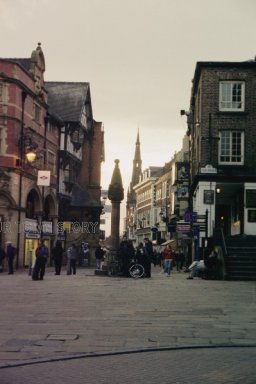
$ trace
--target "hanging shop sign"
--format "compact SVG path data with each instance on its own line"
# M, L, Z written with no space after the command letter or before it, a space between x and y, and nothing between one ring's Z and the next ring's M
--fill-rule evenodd
M39 169L38 174L37 185L40 186L50 186L50 171L40 170Z

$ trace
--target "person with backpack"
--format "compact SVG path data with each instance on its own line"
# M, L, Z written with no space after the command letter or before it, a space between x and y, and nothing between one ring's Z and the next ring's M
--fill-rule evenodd
M44 241L45 240L41 240L39 245L37 249L36 250L36 260L35 265L33 270L32 279L35 280L43 280L45 272L45 267L49 254L48 248L45 246Z

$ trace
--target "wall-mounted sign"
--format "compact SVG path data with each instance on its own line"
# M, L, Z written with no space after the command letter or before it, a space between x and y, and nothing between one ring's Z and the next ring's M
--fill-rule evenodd
M187 199L189 196L189 190L188 186L184 185L183 187L183 185L179 185L178 187L177 185L177 198L181 200L182 199Z
M201 168L201 173L208 174L215 174L217 173L217 169L215 168L211 165L207 165L203 168Z
M177 176L177 180L180 181L188 181L189 179L189 163L187 162L177 162L176 164Z
M214 191L212 190L204 190L204 204L213 204L214 202Z

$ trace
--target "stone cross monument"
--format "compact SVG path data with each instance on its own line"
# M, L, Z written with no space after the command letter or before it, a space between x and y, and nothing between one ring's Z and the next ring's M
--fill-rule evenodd
M115 254L119 248L120 238L120 204L124 197L124 190L120 171L119 166L119 161L117 158L115 161L115 167L112 176L111 183L108 190L108 199L112 202L111 225L111 248L113 253Z

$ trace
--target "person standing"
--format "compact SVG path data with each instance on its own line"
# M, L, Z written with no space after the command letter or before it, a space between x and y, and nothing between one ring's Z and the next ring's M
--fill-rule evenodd
M67 253L68 259L68 261L70 265L70 270L68 274L76 274L76 264L78 257L78 253L76 245L73 243L68 249Z
M105 253L105 252L99 244L95 251L96 265L96 269L101 269L101 263L104 257Z
M8 274L13 274L14 272L13 267L13 263L16 253L16 248L12 246L11 242L8 242L7 245L6 255L8 262Z
M3 261L6 255L4 248L0 245L0 272L4 271L3 270Z
M52 257L54 261L55 271L55 275L60 275L61 271L63 255L64 250L63 249L60 241L58 240L56 243L55 247L52 250Z
M41 240L37 249L36 250L36 260L32 275L32 279L35 280L43 280L45 273L45 267L49 254L48 248L45 246L44 241L45 240Z
M164 264L164 271L166 274L166 276L170 276L171 274L172 267L172 263L175 257L175 254L171 247L172 246L167 245L164 249L162 253L163 260Z
M184 261L185 259L184 254L181 249L177 249L179 250L175 253L175 258L176 268L178 272L182 272L181 271L183 268Z
M128 237L124 236L122 242L121 240L120 246L118 252L118 256L121 264L121 268L123 275L124 276L128 277L130 276L129 271L129 267L131 262L135 255L135 251L131 241L126 238Z
M150 238L146 238L144 239L146 255L145 266L145 277L151 278L151 264L153 257L153 245L151 240L148 239Z
M148 266L147 264L148 258L146 250L142 242L140 242L137 248L135 256L136 260L137 263L142 265L144 269L144 276L142 277L147 277L146 274L146 270Z

